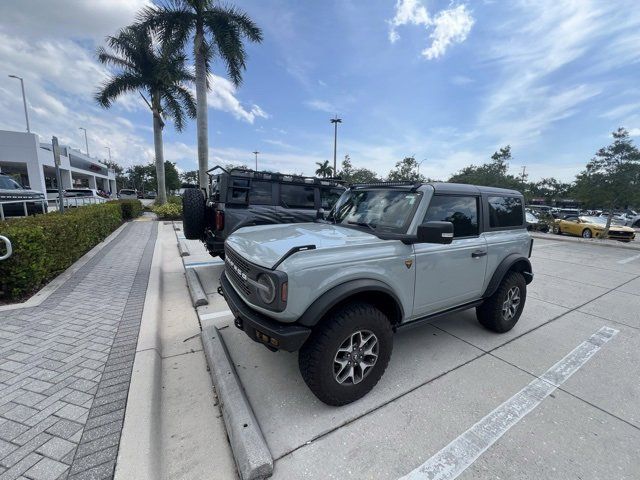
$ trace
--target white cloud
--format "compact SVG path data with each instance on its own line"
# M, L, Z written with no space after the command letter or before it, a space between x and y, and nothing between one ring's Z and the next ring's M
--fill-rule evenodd
M317 99L305 101L305 105L312 109L332 114L337 114L337 107L330 102Z
M456 76L452 77L451 82L455 85L461 86L468 85L474 82L474 79L471 78L464 75L454 75Z
M432 45L422 51L422 55L429 59L434 59L442 56L450 45L464 42L469 34L474 23L474 19L464 5L460 5L454 8L441 11L437 14L433 20L434 29L430 36L433 40Z
M444 55L448 47L454 44L464 42L468 36L475 22L470 12L464 4L439 11L432 17L420 0L397 0L395 15L390 21L389 39L393 44L400 38L396 27L407 25L414 25L423 26L430 33L429 37L432 41L431 45L421 52L426 59L435 59Z
M3 31L22 35L28 31L30 39L56 36L77 39L91 39L100 41L107 35L113 34L119 29L135 20L135 15L142 7L151 4L150 0L21 0L0 2L0 15Z
M640 128L632 128L627 131L629 131L629 135L633 137L640 136Z
M208 105L212 108L230 113L236 118L251 124L258 118L262 118L266 119L270 117L260 106L254 104L249 107L244 107L235 95L236 89L232 82L225 78L217 75L211 74L210 81L211 88L208 93Z

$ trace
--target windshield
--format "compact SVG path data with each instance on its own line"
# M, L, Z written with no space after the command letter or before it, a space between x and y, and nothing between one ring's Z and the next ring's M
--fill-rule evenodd
M533 214L531 212L527 212L525 213L526 217L526 221L530 223L536 223L538 222L538 218Z
M580 220L587 223L591 223L600 225L604 226L607 222L607 216L579 216ZM612 220L611 225L624 226L624 222L621 222L613 217Z
M406 233L414 212L422 196L422 192L409 192L405 190L379 190L349 190L340 197L329 215L328 220L337 224L348 225L354 225L371 229L377 232Z

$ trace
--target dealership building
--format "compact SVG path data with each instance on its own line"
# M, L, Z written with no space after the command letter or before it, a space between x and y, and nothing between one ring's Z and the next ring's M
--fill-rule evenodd
M37 134L24 132L6 131L0 130L0 172L12 176L23 185L45 193L47 188L57 188L53 149L51 143L40 142ZM102 164L95 158L86 155L77 150L61 145L60 150L60 166L62 189L79 188L101 189L106 192L110 192L115 196L117 189L115 171Z

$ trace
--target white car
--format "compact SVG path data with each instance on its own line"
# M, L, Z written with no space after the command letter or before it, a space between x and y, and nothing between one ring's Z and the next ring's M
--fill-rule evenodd
M138 197L137 190L131 189L121 189L119 192L118 197L121 199L138 199Z

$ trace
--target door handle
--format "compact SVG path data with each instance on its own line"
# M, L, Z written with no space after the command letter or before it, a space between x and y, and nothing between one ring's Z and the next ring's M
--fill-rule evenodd
M473 252L472 252L471 256L474 258L478 258L487 255L487 253L486 251L478 250Z

